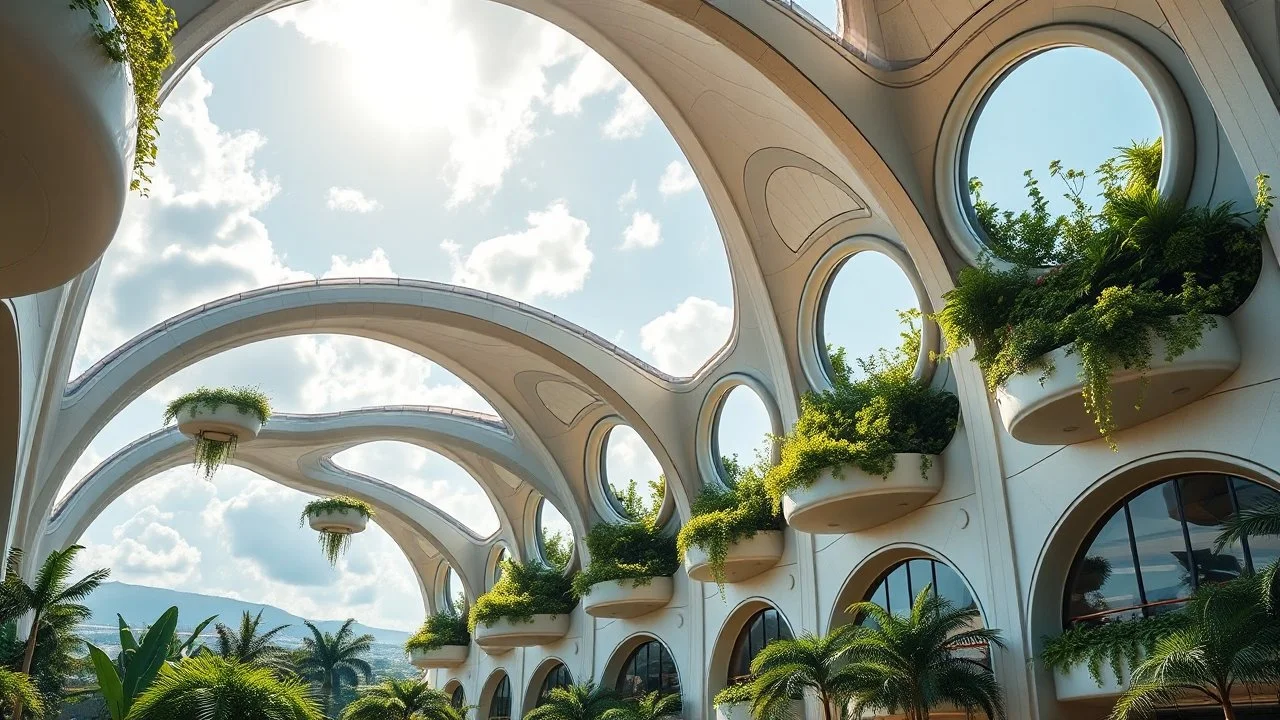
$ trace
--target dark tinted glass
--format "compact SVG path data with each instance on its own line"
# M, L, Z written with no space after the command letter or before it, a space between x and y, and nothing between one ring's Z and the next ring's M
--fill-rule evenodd
M934 593L950 601L958 608L976 608L976 603L963 579L949 565L925 558L919 558L902 562L889 569L878 583L874 585L866 597L867 601L874 602L894 614L907 615L916 595L927 586L931 586Z
M645 643L635 649L623 664L615 689L621 694L628 697L641 695L656 691L666 694L679 692L680 685L677 669L670 654L661 642L654 640Z
M1165 607L1168 601L1187 598L1192 590L1190 570L1187 566L1187 552L1180 512L1176 499L1176 486L1172 483L1165 483L1148 489L1128 503L1143 585L1147 603Z
M770 608L758 612L750 618L737 638L732 652L727 682L731 684L749 675L751 663L759 652L775 640L792 638L789 628L777 610Z
M451 694L450 702L453 707L460 709L464 707L466 703L465 696L465 692L463 687L460 683L457 687L455 687Z
M1141 604L1126 514L1122 508L1102 527L1082 558L1077 561L1070 584L1067 613L1071 617L1088 617L1107 612L1119 612L1126 616L1141 616L1141 610L1136 608ZM1126 612L1123 608L1135 608Z
M511 692L509 679L505 674L495 689L490 705L488 716L489 720L497 720L510 718L511 710Z
M571 674L568 669L563 663L559 663L550 671L544 679L540 688L537 703L539 706L543 704L553 689L567 687L573 684L573 680Z

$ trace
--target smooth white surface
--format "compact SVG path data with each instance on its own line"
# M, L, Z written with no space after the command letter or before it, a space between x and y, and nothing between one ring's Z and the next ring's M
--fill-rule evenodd
M749 703L742 702L723 705L715 705L715 711L716 720L752 720Z
M256 438L264 424L252 413L243 412L231 404L222 404L212 408L197 404L188 404L181 409L176 417L177 426L184 435L194 439L205 433L229 435L236 436L238 443Z
M745 581L771 569L776 566L783 554L785 542L784 532L779 531L760 531L751 537L732 543L728 549L724 565L724 583L736 583ZM695 546L688 549L684 560L687 574L691 580L702 582L715 582L707 551Z
M1127 666L1122 662L1121 682L1117 682L1115 674L1109 665L1104 663L1101 673L1102 685L1094 681L1086 664L1078 665L1065 672L1059 671L1054 673L1053 678L1057 700L1070 701L1093 700L1116 698L1128 689L1130 678Z
M500 619L491 625L478 624L473 635L476 644L486 650L506 651L513 648L543 645L559 640L567 634L570 622L570 613L556 615L535 615L531 622L514 622L505 618Z
M466 662L469 652L470 645L446 645L432 650L426 651L415 649L409 652L410 663L415 667L422 669L443 668L455 667Z
M796 529L815 534L836 534L866 530L907 514L925 504L941 489L943 477L942 457L931 455L931 467L922 473L919 453L900 453L895 455L895 467L886 477L872 476L853 466L827 469L811 486L784 493L782 506L787 523Z
M341 534L354 534L362 532L366 529L369 518L354 509L340 509L308 514L308 522L310 527L317 531Z
M581 600L584 611L591 616L601 618L636 618L663 608L670 602L673 591L672 577L653 577L647 584L635 586L633 580L606 581L593 585L589 594Z

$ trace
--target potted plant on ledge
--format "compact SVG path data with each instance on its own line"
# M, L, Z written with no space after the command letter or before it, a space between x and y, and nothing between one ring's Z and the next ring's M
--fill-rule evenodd
M971 343L990 390L995 393L1004 426L1015 439L1034 444L1068 444L1101 437L1111 443L1112 434L1197 400L1232 374L1240 363L1240 351L1226 317L1247 300L1260 274L1262 225L1272 203L1265 176L1259 177L1255 220L1233 211L1229 203L1191 208L1161 196L1157 187L1161 158L1161 142L1131 145L1098 169L1104 203L1096 213L1082 198L1086 173L1051 164L1050 175L1064 182L1072 209L1067 216L1053 216L1034 176L1026 172L1031 208L1016 215L981 199L981 183L971 182L974 212L994 255L980 265L963 269L937 317L951 353Z
M300 518L300 523L304 521L319 533L319 539L327 560L333 566L350 545L351 535L365 531L368 521L374 517L373 508L366 502L346 496L339 496L313 500L305 506Z
M749 682L736 682L725 687L716 694L713 699L716 720L751 720L753 716L751 711L754 698Z
M466 661L470 643L470 636L467 619L459 607L451 606L447 609L429 616L419 630L406 641L405 650L409 654L411 665L422 669L455 667Z
M662 608L670 601L673 590L671 577L679 567L676 540L657 526L655 517L650 516L636 520L614 523L601 522L593 526L584 538L590 557L590 565L573 579L573 592L582 599L585 612L595 617L614 618L634 618Z
M179 430L195 441L195 467L208 479L233 456L238 443L243 440L256 438L262 426L271 416L270 402L266 395L257 389L244 387L211 389L202 387L192 392L182 395L170 402L166 408L163 420L165 424L176 421Z
M780 507L789 525L808 533L846 533L870 528L911 512L932 498L942 486L941 453L950 442L957 424L959 405L954 394L932 387L913 375L920 347L919 311L899 313L906 328L901 346L894 351L883 350L857 362L866 376L855 381L842 349L830 352L833 388L823 392L811 392L802 397L800 415L790 433L781 439L780 462L766 472L764 483L775 509Z
M767 459L743 469L734 458L724 458L722 464L728 477L728 486L705 485L693 503L690 517L677 535L677 550L684 560L688 577L699 582L715 582L722 590L725 583L741 582L773 568L781 558L784 548L783 521L765 487L764 476L768 468Z
M489 591L479 596L469 614L469 628L478 645L490 652L502 652L514 647L524 647L548 644L565 636L568 631L570 614L576 604L571 587L571 580L562 573L539 562L521 563L509 560L503 563L501 576Z

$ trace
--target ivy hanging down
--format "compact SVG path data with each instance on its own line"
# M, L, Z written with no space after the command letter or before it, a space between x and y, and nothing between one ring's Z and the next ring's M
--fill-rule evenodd
M564 573L537 562L522 564L509 559L503 563L501 577L490 590L479 597L471 610L469 618L469 628L473 633L478 624L489 626L504 618L513 622L532 622L536 614L558 615L570 612L578 604L572 592L571 581Z
M248 387L216 388L201 387L176 398L167 405L163 417L164 425L173 422L185 409L213 411L224 404L233 407L241 414L254 417L261 423L266 423L272 414L268 395L257 389ZM233 434L227 439L207 437L202 433L195 440L193 464L206 480L211 480L216 471L234 456L239 438Z
M582 572L575 575L572 586L574 594L579 597L587 596L595 584L612 580L630 580L635 587L649 584L654 577L665 577L673 575L679 566L675 539L656 525L655 518L644 519L615 523L596 523L583 538L591 557L590 565Z
M1194 207L1161 197L1157 187L1162 147L1159 139L1125 148L1097 170L1104 202L1096 213L1082 198L1087 174L1051 163L1048 174L1064 184L1072 210L1065 216L1053 216L1033 172L1025 172L1031 208L1019 213L1003 211L981 197L981 182L971 181L974 211L994 256L961 271L936 318L947 339L946 355L970 343L992 392L1014 375L1037 371L1044 378L1055 370L1044 356L1061 347L1080 357L1083 403L1108 443L1115 428L1110 379L1115 368L1148 371L1156 338L1164 342L1168 361L1198 346L1204 330L1214 325L1214 315L1229 315L1248 298L1260 274L1262 225L1273 203L1265 175L1257 178L1256 217L1233 211L1231 203Z
M680 557L685 557L690 549L696 547L706 552L714 580L723 592L725 563L730 546L737 542L752 538L759 532L781 530L784 524L780 513L776 512L764 482L764 476L769 466L768 458L762 452L761 459L751 466L743 468L734 457L721 460L727 475L728 487L705 485L693 503L690 517L677 535L677 548Z
M311 516L346 511L352 511L368 519L374 518L374 510L367 502L344 496L338 496L313 500L305 506L300 516L299 525L306 524ZM331 565L336 566L338 560L350 546L351 533L321 530L319 534L319 541L325 556Z

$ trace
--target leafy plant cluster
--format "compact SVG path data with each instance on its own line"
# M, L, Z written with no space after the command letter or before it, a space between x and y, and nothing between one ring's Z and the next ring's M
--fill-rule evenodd
M525 713L526 720L671 720L680 716L682 703L679 693L664 694L656 691L633 697L626 697L613 688L590 682L554 688L532 709Z
M502 566L502 575L489 591L479 596L470 611L468 629L473 632L479 623L489 627L503 618L513 622L532 622L536 614L558 615L570 612L577 602L572 590L571 581L561 572L538 562L518 563L513 560L506 560Z
M446 610L429 616L422 625L405 643L405 650L409 652L415 651L426 652L438 649L444 646L467 646L470 642L467 617L455 607L451 607Z
M654 577L672 576L680 567L675 538L665 533L655 524L653 516L646 519L612 523L598 523L589 530L584 539L592 561L587 568L574 576L572 583L573 593L579 597L588 596L594 584L615 580L632 580L634 588L649 584Z
M665 476L659 476L658 480L651 480L647 482L652 500L648 501L640 494L637 481L633 479L629 481L626 489L621 492L615 492L615 496L625 516L640 521L655 522L661 510L666 494L666 483Z
M335 496L313 500L306 504L300 516L299 525L306 523L311 516L347 511L353 511L369 519L375 515L372 506L361 500L345 496ZM336 566L337 561L349 548L352 538L350 533L322 530L319 534L319 541L326 558L331 564Z
M185 408L214 410L223 404L235 407L241 414L254 416L261 422L266 423L271 414L269 399L263 392L254 388L241 387L213 389L202 387L178 397L167 405L163 418L164 425L173 422ZM202 433L194 442L194 466L208 481L233 456L238 442L238 436L232 435L227 439L207 437Z
M829 391L807 393L801 398L801 412L791 432L782 438L779 463L765 472L764 483L776 512L786 491L812 486L823 471L851 465L870 475L887 476L895 468L895 453L921 453L922 473L929 468L929 456L940 454L951 440L957 424L959 404L954 394L933 388L913 375L920 348L919 310L900 311L899 316L906 329L901 334L902 344L895 350L881 349L877 354L855 361L866 376L854 381L843 348L829 352L833 384Z
M177 21L173 11L161 0L105 0L115 20L115 26L107 27L107 20L100 15L100 0L70 0L70 8L86 11L89 15L92 31L108 57L116 63L128 63L132 75L137 116L136 145L131 189L146 194L146 187L149 182L148 170L156 161L159 115L159 98L164 72L173 62L172 37L177 29Z
M548 534L544 533L542 540L542 548L545 559L554 569L565 570L572 557L572 542L571 537L560 531L554 531Z
M1047 639L1039 660L1051 671L1065 671L1083 664L1087 666L1093 680L1101 686L1103 682L1102 673L1104 667L1109 668L1118 682L1122 681L1125 668L1133 669L1148 655L1157 642L1173 631L1184 626L1186 617L1183 613L1173 611L1140 619L1114 621L1093 625L1078 625L1051 639Z
M725 487L706 484L693 503L690 517L677 534L677 550L680 557L685 557L690 549L696 547L706 552L714 579L723 588L725 562L730 545L751 538L758 532L781 530L784 524L766 488L764 480L769 464L766 458L744 469L735 459L728 458L721 461L731 482Z
M753 701L753 695L751 691L751 687L749 683L732 683L721 690L713 697L713 704L717 706L724 706L739 703L745 703Z
M1157 187L1162 141L1151 142L1132 144L1097 169L1104 203L1097 212L1081 198L1087 174L1052 162L1048 174L1064 183L1072 210L1066 215L1052 215L1036 177L1028 170L1026 186L1032 207L1021 212L1003 211L981 197L981 182L971 181L974 210L993 255L977 266L963 269L936 318L947 340L946 355L970 343L990 389L994 391L1014 375L1037 371L1045 378L1055 370L1044 355L1061 347L1080 357L1083 404L1108 442L1114 429L1110 378L1114 368L1148 371L1157 339L1164 342L1166 359L1171 360L1197 346L1205 329L1215 324L1213 316L1230 314L1248 298L1260 274L1262 225L1272 204L1266 176L1258 177L1256 220L1234 211L1230 203L1192 207L1161 196Z

